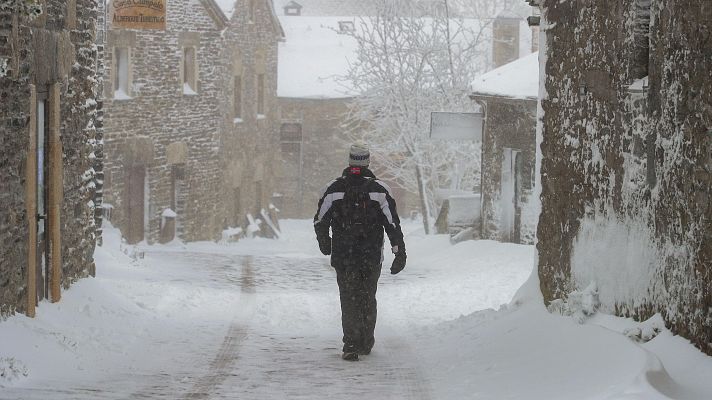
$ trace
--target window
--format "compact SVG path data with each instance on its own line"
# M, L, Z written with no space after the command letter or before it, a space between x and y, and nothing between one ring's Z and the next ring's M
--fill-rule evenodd
M353 21L340 21L338 22L339 26L339 33L347 33L354 32L355 30L355 26Z
M171 166L171 185L172 189L171 194L171 209L176 212L178 211L180 200L182 184L185 178L185 164L175 164Z
M187 95L193 95L197 94L197 84L196 61L196 53L194 47L185 47L183 50L183 80L182 78L183 86L183 93Z
M254 22L255 20L255 16L256 0L249 0L249 12L248 16L249 18L249 22Z
M233 100L234 119L240 119L242 116L242 77L238 75L234 77Z
M241 190L239 186L234 188L233 201L233 226L237 227L241 225L241 213L242 209L241 200Z
M265 74L257 74L257 111L258 117L264 117L265 113Z
M288 16L300 16L302 7L301 5L293 1L291 1L285 6L284 7L284 14Z
M299 153L301 149L302 137L302 125L298 123L282 123L280 131L280 135L281 151L284 153Z
M635 42L634 55L634 61L632 64L631 79L639 79L648 75L649 51L650 17L651 0L635 0L634 44Z
M114 85L114 99L126 99L130 98L129 85L129 49L125 47L117 47L114 52L115 60Z
M255 215L259 215L259 214L263 207L262 206L263 189L262 185L262 181L256 181L255 184Z

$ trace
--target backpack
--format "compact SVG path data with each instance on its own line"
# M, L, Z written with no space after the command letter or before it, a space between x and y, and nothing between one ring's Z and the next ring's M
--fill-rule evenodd
M346 180L345 185L346 188L341 207L344 229L358 236L364 236L369 229L369 225L368 214L368 208L370 200L369 187L370 183L376 179L368 177L361 185L350 185Z

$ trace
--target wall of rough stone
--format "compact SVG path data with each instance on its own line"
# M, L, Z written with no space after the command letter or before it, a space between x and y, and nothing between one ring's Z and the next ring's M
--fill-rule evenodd
M47 0L44 15L31 22L13 15L0 13L0 57L8 57L9 74L0 78L0 135L3 150L0 154L0 263L0 311L25 310L27 302L27 268L28 224L36 218L27 214L27 202L25 191L26 158L29 146L31 103L31 84L43 89L54 83L60 83L60 127L63 155L63 200L61 206L62 272L61 283L66 289L77 279L87 276L93 269L93 254L95 243L94 201L96 193L96 171L92 168L96 149L94 121L96 108L96 50L94 44L96 13L96 3L92 0L77 0L76 11L67 9L68 3L64 1Z
M551 0L543 1L547 51L542 147L542 211L538 227L539 272L542 291L547 302L596 282L603 311L644 319L659 311L673 331L688 338L705 352L712 355L712 201L712 81L708 78L712 59L712 11L708 2L687 0L665 1L629 0L564 2ZM644 56L645 35L640 32L647 24L635 7L644 7L651 2L649 57ZM638 79L647 74L650 82L645 89Z
M323 99L279 98L280 110L280 123L285 124L300 123L302 130L301 155L299 143L280 143L280 167L277 173L278 190L282 196L282 215L287 218L312 218L315 214L318 201L326 185L340 175L348 165L349 149L352 141L348 134L349 128L346 121L350 99L346 98ZM417 199L409 199L408 193L393 182L386 181L391 188L397 203L397 209L402 220L408 213L408 204L417 204ZM382 179L377 163L373 164L374 173Z
M199 0L181 0L169 2L167 9L167 31L113 29L109 23L107 32L104 117L106 159L105 164L105 202L113 205L112 220L126 234L128 219L126 214L128 169L133 166L145 166L148 191L148 219L144 238L153 243L159 239L163 210L171 208L172 188L172 165L167 162L167 147L173 143L182 144L188 148L185 164L185 177L181 193L185 208L179 211L178 220L183 229L183 240L216 239L222 225L219 203L222 185L219 148L224 67L220 57L222 50L221 27ZM130 48L130 99L114 99L115 50L117 46ZM181 72L184 46L195 46L198 76L197 95L184 94Z
M262 209L269 210L276 187L275 174L278 167L279 146L278 135L279 105L277 99L277 45L283 34L267 3L256 2L254 21L250 21L247 11L248 5L247 0L237 0L236 11L229 22L224 38L226 44L221 58L226 67L223 82L225 89L222 113L224 126L221 141L221 167L224 171L222 212L225 226L245 226L247 213L257 217ZM234 78L239 75L242 80L242 100L241 115L236 119L234 104ZM264 74L264 114L258 116L257 101L258 74Z
M327 184L340 175L342 170L348 165L348 155L350 141L346 137L343 126L347 110L348 99L308 99L280 98L280 123L297 123L302 125L301 168L298 147L285 144L281 145L281 167L278 176L280 191L284 196L282 208L285 218L313 218L322 190Z
M535 140L537 104L535 100L519 100L489 97L476 97L477 100L484 103L486 107L486 122L482 147L482 181L481 185L482 195L482 237L493 240L512 241L510 236L502 230L501 184L504 149L509 148L520 151L521 162L519 207L516 211L518 217L515 221L515 237L520 239L514 241L530 244L534 242L537 220L532 202L536 156Z
M0 271L0 314L5 314L17 308L23 309L26 293L26 266L28 231L25 207L24 169L24 161L28 146L30 98L29 80L31 52L18 53L14 50L18 48L30 49L29 38L25 36L18 42L19 37L13 32L19 27L13 24L13 16L8 14L0 14L0 56L9 59L10 72L8 77L0 78L0 134L3 149L8 149L0 153L0 206ZM17 69L20 64L23 69Z

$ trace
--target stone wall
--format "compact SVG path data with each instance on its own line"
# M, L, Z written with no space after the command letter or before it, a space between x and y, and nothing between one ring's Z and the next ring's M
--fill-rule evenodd
M48 105L58 116L48 122L48 129L59 133L61 148L55 159L48 155L44 160L55 162L45 176L48 180L57 170L56 181L50 182L59 200L58 214L48 216L50 225L57 223L57 237L61 246L61 257L52 252L60 270L57 283L66 289L76 280L93 272L93 254L95 243L95 206L97 181L94 161L97 150L95 121L96 105L96 66L97 56L94 40L96 29L96 3L92 0L71 1L47 0L42 16L32 20L0 12L0 57L8 58L8 75L0 78L0 134L3 150L0 156L0 279L0 311L20 310L34 316L34 302L28 300L28 270L31 266L27 255L35 245L29 236L36 231L36 216L27 214L36 204L34 183L28 177L35 179L35 154L30 154L30 137L36 135L31 126L37 117L34 92L48 92Z
M273 190L272 169L274 161L277 106L276 101L276 51L278 28L266 3L257 2L254 20L250 20L247 1L237 1L234 16L228 20L211 0L180 0L168 6L167 31L134 31L109 29L106 55L107 81L113 82L116 66L113 58L117 47L130 48L130 99L115 99L112 83L106 84L105 126L107 155L106 178L107 201L113 207L112 220L128 236L130 221L128 214L130 168L145 169L145 238L150 242L159 241L165 209L176 208L178 238L188 241L217 239L224 227L244 224L246 212L254 213L268 207ZM185 93L183 83L183 50L186 46L196 48L197 87L194 93ZM242 115L235 115L233 104L235 74L242 76ZM257 73L265 77L264 114L257 116Z
M183 169L182 179L176 179L179 199L178 223L182 228L182 240L216 239L220 228L219 195L221 187L219 155L219 145L221 122L220 104L224 67L220 60L222 45L220 33L222 27L208 12L202 2L195 0L173 1L167 9L167 31L141 31L113 29L109 24L105 57L106 75L104 117L106 158L105 175L105 201L113 206L112 222L122 229L124 236L128 236L128 179L139 181L142 169L146 183L144 207L144 238L150 242L158 241L163 211L173 207L174 166ZM115 52L117 47L129 49L129 99L115 98ZM197 68L197 94L185 94L182 79L183 47L195 47ZM187 147L187 153L169 162L167 149L173 144L178 147ZM139 169L138 176L129 177L132 169ZM140 221L140 210L135 218Z
M644 319L659 311L673 331L688 338L707 354L712 354L712 188L712 82L709 77L712 60L712 9L709 2L686 0L635 0L562 2L547 0L543 2L543 27L546 37L546 97L542 101L543 114L541 182L542 211L537 232L541 288L547 303L595 281L603 311Z
M222 58L226 64L226 75L224 79L225 99L222 103L224 128L221 146L222 150L221 167L224 171L223 198L222 209L226 226L245 226L247 214L257 217L263 209L267 212L273 200L272 196L276 189L275 175L278 164L279 147L278 134L279 105L277 99L277 46L282 37L281 29L269 6L264 2L256 2L254 21L250 21L248 13L239 11L248 8L248 1L238 0L236 10L229 23L225 37L226 45ZM261 74L264 78L264 108L261 114L258 108L258 78ZM239 78L242 82L241 106L239 112L235 107L235 80Z
M322 99L279 98L280 110L280 121L282 125L298 125L301 130L301 142L293 140L289 135L280 134L280 168L277 174L278 189L282 199L280 207L285 218L312 218L315 214L318 201L326 185L339 176L348 165L349 149L352 141L349 137L346 116L350 99L346 98ZM403 219L408 213L408 193L393 182L387 182L391 188L396 199L399 214ZM372 166L375 174L381 178L377 163ZM417 204L417 198L409 203Z
M482 147L482 237L487 239L530 244L534 242L537 219L533 205L533 191L536 156L535 142L536 122L536 100L519 100L491 97L474 96L476 100L485 105L486 121ZM512 233L502 230L502 176L503 160L505 149L511 149L519 152L519 163L518 180L516 184L518 196L514 209Z
M348 99L302 99L280 98L281 124L300 124L302 133L302 143L281 142L281 168L278 176L280 192L283 196L282 210L285 217L294 218L310 218L314 215L319 198L325 185L340 175L342 170L348 165L348 151L350 142L346 136L343 126L347 109Z

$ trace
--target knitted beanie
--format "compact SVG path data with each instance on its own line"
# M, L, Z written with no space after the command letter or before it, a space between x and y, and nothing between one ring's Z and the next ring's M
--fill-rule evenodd
M368 147L365 143L358 141L351 145L350 149L349 160L349 165L352 166L364 167L368 167L370 162L370 153Z

